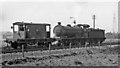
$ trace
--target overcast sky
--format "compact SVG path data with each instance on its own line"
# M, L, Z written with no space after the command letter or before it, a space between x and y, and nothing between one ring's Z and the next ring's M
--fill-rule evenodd
M58 20L59 21L61 21L63 25L70 24L72 24L73 19L70 19L71 16L76 18L77 24L88 24L92 27L93 27L93 23L92 16L94 13L96 16L96 28L106 29L104 30L107 32L113 32L113 16L115 16L114 31L118 32L118 3L116 2L16 2L12 1L14 2L2 2L2 6L0 3L0 17L1 15L0 20L3 23L0 23L1 26L2 24L2 27L0 27L0 31L13 31L10 28L12 24L12 23L16 22L20 21L19 22L23 21L25 22L42 23L50 23L52 25L52 29L55 25L57 25Z

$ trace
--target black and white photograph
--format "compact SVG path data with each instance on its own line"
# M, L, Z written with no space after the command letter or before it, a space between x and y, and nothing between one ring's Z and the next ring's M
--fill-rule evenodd
M0 1L0 52L1 50L0 59L0 67L16 68L19 67L35 67L39 68L46 67L66 67L70 68L75 67L87 67L87 68L91 67L95 68L99 67L103 68L106 67L110 68L110 67L114 68L119 67L120 53L120 20L120 4L119 0L102 0L98 1L94 0L84 0L86 1L80 0L48 0L42 1L44 0L29 0L31 1L26 0L10 1L6 0L4 1Z

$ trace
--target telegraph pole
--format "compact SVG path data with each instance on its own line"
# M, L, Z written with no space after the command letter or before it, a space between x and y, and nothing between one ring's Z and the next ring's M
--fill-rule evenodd
M95 30L95 21L96 17L97 16L93 15L93 27Z
M115 33L114 29L116 21L116 16L114 12L113 17L113 33Z

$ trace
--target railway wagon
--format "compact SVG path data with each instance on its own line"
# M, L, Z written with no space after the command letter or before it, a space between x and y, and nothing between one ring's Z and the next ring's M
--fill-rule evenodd
M13 39L11 40L8 39L5 41L11 44L11 48L12 47L15 49L19 48L17 47L22 47L23 44L25 47L25 49L27 45L30 44L46 45L47 45L52 41L55 39L51 38L50 37L50 31L51 27L50 24L44 24L46 23L41 24L35 23L31 23L19 22L15 22L11 28L13 29Z
M88 28L91 27L87 24L79 24L72 26L69 25L65 26L61 25L61 22L58 22L58 25L55 26L53 30L53 32L58 39L59 43L61 44L62 43L64 45L68 45L68 43L72 43L74 45L79 45L80 44L85 45L86 41L88 44L95 44L100 42L101 44L105 39L105 35L104 30L100 29L98 29Z

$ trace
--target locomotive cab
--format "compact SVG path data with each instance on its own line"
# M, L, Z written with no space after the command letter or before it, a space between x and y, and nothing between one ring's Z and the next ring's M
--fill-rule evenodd
M14 25L11 27L13 30L13 40L16 41L18 39L25 39L25 24L24 24L20 22L16 22L12 24Z

